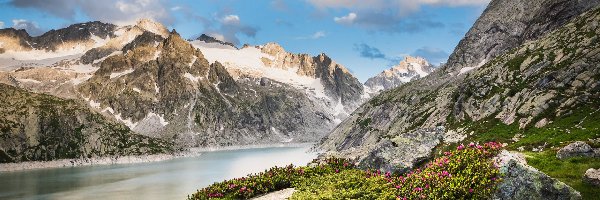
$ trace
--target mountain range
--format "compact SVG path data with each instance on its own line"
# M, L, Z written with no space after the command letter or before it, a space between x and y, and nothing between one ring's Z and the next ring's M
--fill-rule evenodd
M124 125L123 136L134 135L168 143L160 152L197 147L309 142L317 142L375 93L371 89L374 85L363 85L343 66L324 54L313 55L288 53L280 44L272 43L257 46L245 45L240 48L204 34L194 40L184 40L175 30L169 31L161 24L144 18L133 25L121 26L96 21L71 25L62 29L48 31L40 36L32 37L25 31L9 28L0 30L0 83L4 86L35 97L36 101L40 93L71 102L81 108L88 108L91 114L100 116L99 123ZM53 157L27 156L20 158L31 149L42 149L51 155L55 155L49 144L35 142L37 138L48 135L39 129L48 125L40 122L41 116L33 115L28 118L10 122L15 126L34 131L25 131L29 136L23 143L23 130L11 129L2 133L16 137L3 137L1 147L1 153L11 152L7 161L48 160L59 158L111 155L102 153L94 154L69 154ZM392 76L379 77L376 82L389 89L414 78L424 76L433 70L424 59L409 57L391 70ZM72 145L72 151L84 152L85 144ZM82 121L79 126L83 129L96 126L92 122ZM17 113L5 111L3 115L9 118L18 118ZM107 144L111 141L100 140L100 145ZM84 139L96 136L85 134ZM64 127L59 126L56 131L61 131ZM13 99L9 96L3 96L9 100Z

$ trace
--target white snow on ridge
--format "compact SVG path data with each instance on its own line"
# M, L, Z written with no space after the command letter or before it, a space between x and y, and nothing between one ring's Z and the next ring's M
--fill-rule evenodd
M18 60L43 60L52 58L56 58L70 56L77 55L81 56L89 49L83 45L77 45L70 49L63 49L55 51L38 50L22 51L17 51L9 50L2 54L0 54L0 58L6 58Z
M218 61L227 68L240 69L240 71L258 78L265 77L280 82L289 84L299 89L304 89L307 93L315 95L314 97L330 100L328 96L325 93L325 89L320 79L306 76L297 75L298 68L288 68L287 70L265 66L263 59L275 60L275 58L268 54L263 53L259 48L252 46L240 49L236 49L229 46L217 44L221 46L215 48L213 43L208 43L210 45L202 41L191 41L190 43L196 48L200 49L205 58L211 63Z
M267 58L273 59L269 54L262 53L260 49L252 47L245 48L238 50L234 49L216 48L202 46L207 43L200 41L193 41L189 43L191 43L195 48L199 48L204 55L207 60L211 63L218 61L222 64L227 64L235 66L241 68L252 68L256 69L265 67L261 59L264 57Z
M120 113L115 115L114 114L115 119L116 119L122 122L126 125L131 129L134 129L132 128L136 127L137 123L133 123L130 119L124 119L122 118Z
M111 38L108 36L105 38L101 38L93 34L91 34L91 38L95 43L93 47L94 48L98 47L103 46L110 41Z
M110 78L111 79L121 77L121 76L129 74L133 72L135 70L133 69L128 69L130 70L126 70L122 72L111 73Z
M472 70L475 69L479 68L484 65L488 61L485 59L481 61L477 66L473 67L464 67L460 69L460 71L458 75L461 75L467 73Z
M189 79L190 81L195 82L199 82L197 81L201 79L204 78L199 76L197 77L196 77L189 73L185 73L184 76L185 77Z
M151 112L147 114L146 118L155 118L159 119L160 124L163 126L165 126L169 124L169 122L168 122L161 116L152 112Z
M210 48L223 49L236 50L236 48L228 45L224 45L219 43L207 43L203 41L195 40L189 42L196 48L204 47L205 48Z
M121 51L115 51L108 55L99 59L93 61L94 64L98 63L103 61L109 57L116 55L120 55L124 53Z
M99 68L91 66L93 65L76 64L77 65L72 65L70 66L66 69L63 71L72 71L78 73L84 73L89 74L87 73L92 73L98 70Z
M90 79L93 76L90 74L83 76L79 78L72 79L71 82L74 85L78 85Z

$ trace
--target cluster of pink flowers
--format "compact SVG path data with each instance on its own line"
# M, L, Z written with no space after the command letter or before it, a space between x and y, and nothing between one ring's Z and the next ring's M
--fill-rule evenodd
M439 192L451 194L473 195L473 197L480 195L493 190L491 185L497 182L497 168L494 169L490 159L497 154L502 145L494 142L490 142L482 145L472 143L465 145L461 144L457 146L456 151L448 152L443 152L443 156L436 159L426 165L421 169L416 169L404 175L393 178L392 186L398 193L397 199L425 199L434 196L431 192L439 194ZM381 176L381 172L377 171L373 172L367 170L367 177L374 177L378 176L387 179L390 173L385 173L385 176ZM478 172L479 168L472 168L474 165L484 167L486 166L491 167L489 172L485 171ZM461 171L466 168L476 169L474 171ZM447 188L448 191L440 190L440 188ZM470 173L480 173L473 175ZM459 176L456 179L454 175Z
M207 195L209 196L207 197L212 198L219 198L225 196L223 194L219 193L212 193Z

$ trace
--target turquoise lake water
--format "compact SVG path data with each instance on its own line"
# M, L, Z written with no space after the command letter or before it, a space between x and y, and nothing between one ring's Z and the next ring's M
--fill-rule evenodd
M299 147L276 147L206 152L197 157L181 158L159 162L148 163L94 166L32 170L16 172L0 173L0 199L38 199L43 200L98 199L183 199L200 188L215 182L242 176L262 171L276 165L283 166L292 163L296 165L305 165L316 157L316 153L308 153L309 145Z

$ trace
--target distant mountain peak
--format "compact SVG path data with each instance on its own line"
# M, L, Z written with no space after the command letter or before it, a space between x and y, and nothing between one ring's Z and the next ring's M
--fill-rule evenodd
M136 26L140 28L156 34L166 38L168 37L170 33L168 29L165 26L158 22L154 21L153 20L144 18L137 21Z
M204 34L203 34L196 39L197 40L202 41L206 43L216 43L224 45L234 47L234 48L237 47L233 44L232 43L219 40L214 37Z
M425 59L421 57L406 56L404 59L399 62L399 64L385 70L379 74L374 77L370 78L365 82L365 86L370 89L372 93L376 93L383 90L388 90L410 81L415 78L421 78L426 76L434 70L433 66Z

